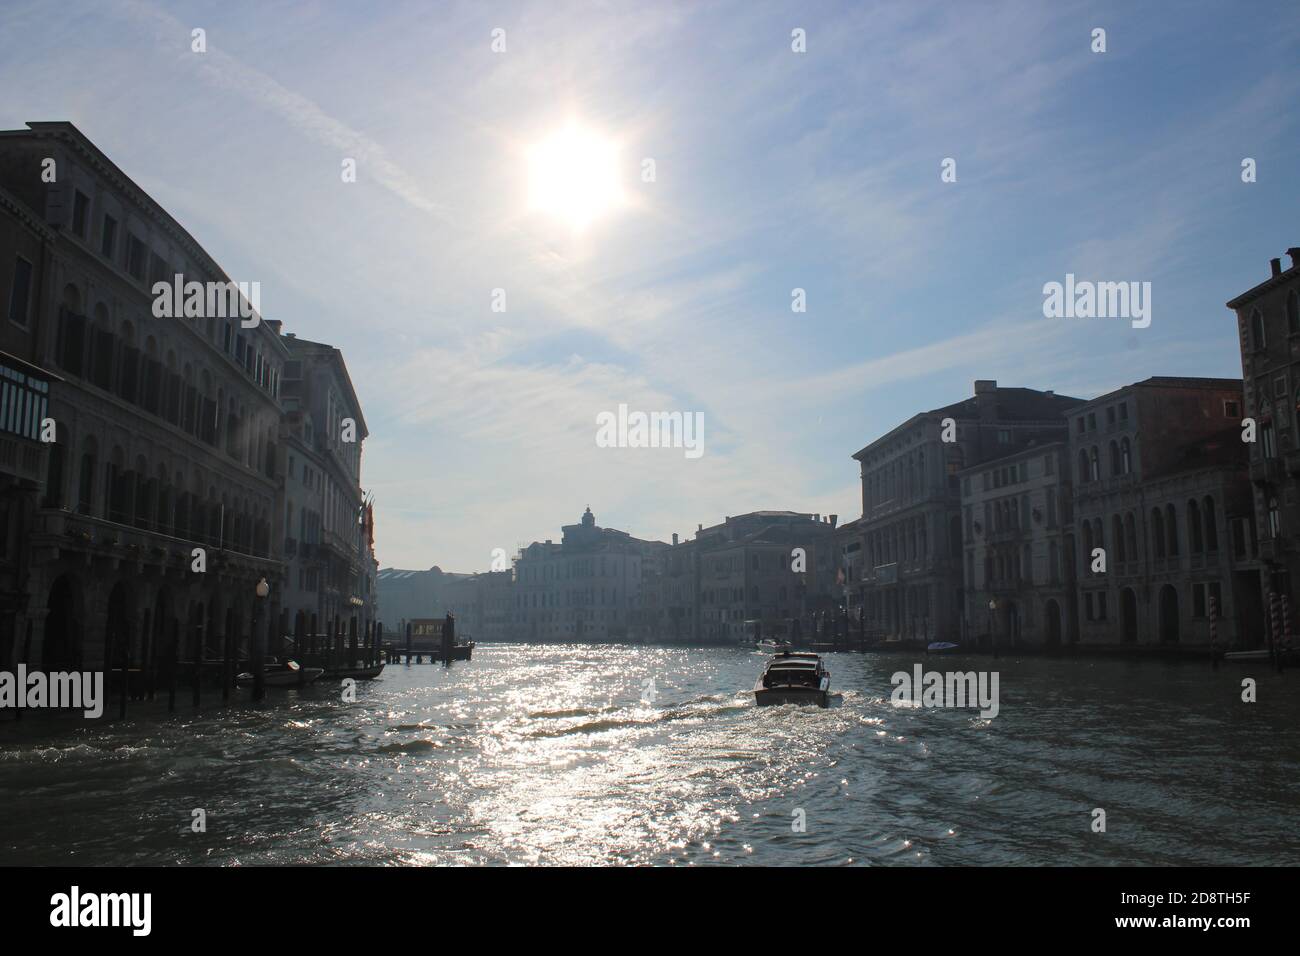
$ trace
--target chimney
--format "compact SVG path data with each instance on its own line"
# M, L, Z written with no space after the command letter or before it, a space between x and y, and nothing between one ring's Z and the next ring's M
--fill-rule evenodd
M1271 274L1274 278L1281 274L1281 262L1280 258L1272 258L1270 261Z
M837 526L838 518L838 514L830 514L829 516L829 520L832 530Z
M699 523L697 527L697 534L701 532L702 532L703 528L702 523Z
M981 421L993 421L996 417L996 398L998 385L996 380L975 380L974 385L974 393L977 411Z
M1291 268L1300 267L1300 247L1289 247L1286 251L1292 262Z
M679 542L679 538L678 533L672 533L672 545L677 546Z

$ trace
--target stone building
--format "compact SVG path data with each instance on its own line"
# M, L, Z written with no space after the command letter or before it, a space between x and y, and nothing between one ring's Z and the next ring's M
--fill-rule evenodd
M837 563L834 519L829 516L782 511L760 511L726 518L722 524L698 529L694 543L697 605L694 640L703 642L742 643L750 638L745 622L755 620L811 619L813 612L829 610L833 603L830 593ZM796 548L803 549L802 562L797 563Z
M31 570L29 540L44 492L49 464L49 445L40 439L42 421L47 417L50 383L58 378L37 364L47 313L46 250L57 240L57 233L44 219L10 192L0 189L0 304L8 321L0 322L0 670L9 670L23 655L25 628L19 629L28 607Z
M281 337L286 350L282 395L284 414L281 431L285 449L283 532L287 576L283 599L291 618L302 612L309 630L313 619L320 634L335 618L357 618L359 635L375 616L370 544L361 479L362 446L369 433L341 351L331 345L305 340L290 333Z
M1286 250L1291 264L1284 271L1280 258L1272 258L1269 278L1226 303L1236 313L1244 382L1245 413L1257 422L1256 441L1249 446L1249 473L1252 486L1255 526L1259 529L1263 600L1271 593L1286 595L1293 608L1300 591L1300 500L1297 489L1300 474L1300 251L1300 246Z
M1257 641L1262 619L1244 444L1241 440L1242 382L1230 379L1154 377L1103 395L1070 411L1070 457L1075 504L1075 531L1080 643L1087 645L1209 645L1211 598L1218 611L1217 636L1224 645L1249 646ZM1095 551L1105 557L1105 571L1094 570Z
M860 522L862 579L849 582L850 605L865 604L866 624L871 631L884 636L925 641L963 639L966 633L960 471L998 458L1033 441L1044 443L1062 438L1063 415L1082 400L1026 388L999 387L996 381L975 381L973 398L918 414L852 455L860 464L863 512Z
M632 638L641 599L643 573L659 569L661 555L668 547L665 543L634 538L624 531L597 527L594 516L588 507L577 524L564 526L561 543L534 543L521 550L515 561L515 603L513 627L516 638L531 641L626 641Z
M1068 444L1059 441L1040 444L1036 442L960 473L964 553L965 618L967 637L985 649L1033 646L1054 647L1077 640L1077 625L1071 491Z
M73 126L61 123L29 123L29 129L0 132L0 187L40 225L19 227L40 245L30 312L34 366L53 369L62 378L50 386L49 413L56 423L57 443L50 448L45 493L28 534L30 602L19 625L31 623L30 664L50 669L102 667L111 645L114 663L152 659L176 627L184 640L195 639L217 654L227 632L248 639L255 611L261 628L278 616L283 575L274 517L278 505L279 395L286 350L274 330L253 316L204 308L186 317L157 317L152 284L181 275L187 282L228 283L231 279L188 232ZM254 586L265 577L272 596L259 602ZM195 572L195 548L206 555L206 571Z
M438 565L426 570L413 570L386 568L379 570L376 582L377 599L384 612L386 627L398 628L407 620L441 618L453 608L458 615L462 613L462 598L464 592L459 590L458 585L473 578L471 574L444 572Z

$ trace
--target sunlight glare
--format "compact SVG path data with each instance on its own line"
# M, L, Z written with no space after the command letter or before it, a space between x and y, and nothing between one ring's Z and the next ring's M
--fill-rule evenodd
M612 142L576 124L571 123L529 149L529 194L531 207L565 222L575 231L580 231L621 204L623 199L618 172L618 152Z

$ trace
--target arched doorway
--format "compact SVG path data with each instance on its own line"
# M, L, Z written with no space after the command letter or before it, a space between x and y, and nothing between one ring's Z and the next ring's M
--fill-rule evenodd
M82 625L81 610L82 604L80 587L70 575L62 575L53 583L47 603L48 612L45 623L42 653L42 669L47 672L81 670L82 654Z
M1055 648L1061 645L1061 613L1059 604L1055 599L1051 599L1045 604L1046 646Z
M1179 643L1179 605L1177 591L1171 584L1165 584L1160 590L1160 639L1162 643L1170 644Z
M1128 644L1137 642L1137 601L1135 591L1131 588L1124 588L1121 592L1121 628L1122 642Z

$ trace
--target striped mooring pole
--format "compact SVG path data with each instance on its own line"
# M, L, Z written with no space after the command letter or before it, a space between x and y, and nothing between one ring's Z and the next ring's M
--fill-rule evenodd
M1269 600L1270 624L1270 652L1276 665L1278 658L1278 651L1280 632L1280 604L1279 597L1276 592L1270 591Z
M1216 598L1210 595L1208 605L1209 631L1212 665L1217 670L1219 653L1217 635L1217 603Z

